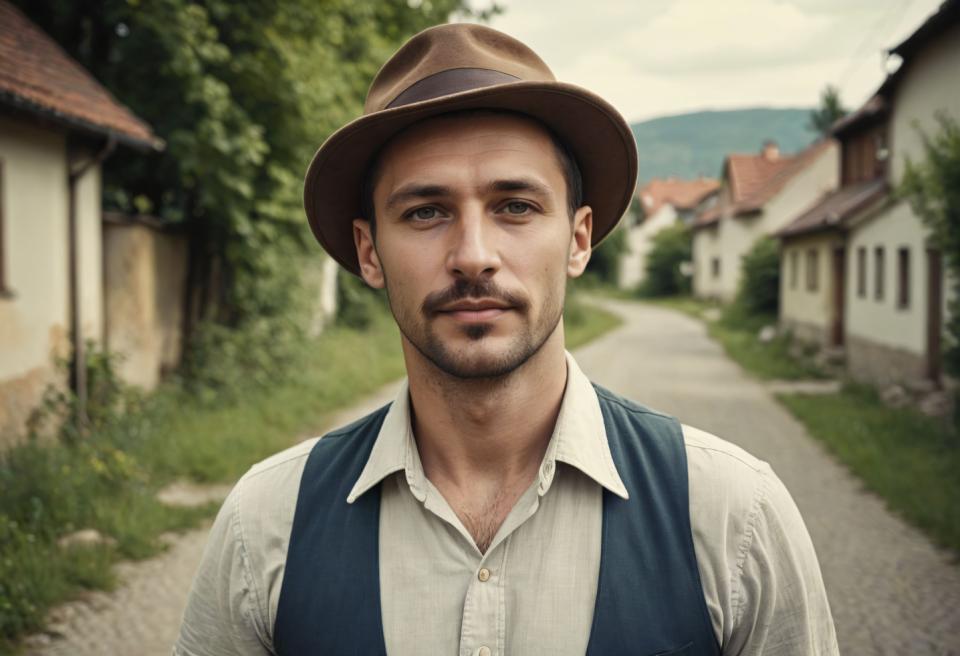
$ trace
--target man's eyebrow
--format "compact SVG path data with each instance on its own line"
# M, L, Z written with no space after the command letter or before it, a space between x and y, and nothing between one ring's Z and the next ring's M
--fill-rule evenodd
M389 195L385 203L385 209L389 211L398 205L406 201L414 199L444 197L452 196L452 190L448 187L442 185L430 184L411 183L401 187Z
M523 191L546 197L550 197L551 193L548 187L542 183L532 178L515 178L507 179L495 180L488 185L487 190L500 192Z

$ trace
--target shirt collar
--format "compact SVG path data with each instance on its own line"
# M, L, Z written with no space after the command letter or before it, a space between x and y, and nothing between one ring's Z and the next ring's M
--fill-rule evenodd
M617 470L611 454L599 402L594 388L571 355L566 353L567 381L557 421L539 471L538 493L541 497L549 490L555 475L557 462L562 462L576 468L600 485L618 496L627 499L628 493ZM391 474L398 471L405 471L406 480L415 498L422 503L426 496L426 481L413 433L410 420L408 383L404 380L385 418L364 468L347 497L347 502L351 503Z

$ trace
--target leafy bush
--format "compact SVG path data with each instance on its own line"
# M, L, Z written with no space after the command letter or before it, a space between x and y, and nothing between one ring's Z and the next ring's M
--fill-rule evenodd
M937 115L940 130L932 136L922 132L925 159L919 163L908 160L903 181L898 193L909 202L912 209L932 232L932 240L941 251L946 265L954 280L948 296L949 314L945 331L943 360L946 372L960 377L960 282L960 232L960 123L943 112ZM960 389L954 395L954 425L960 428Z
M606 237L599 247L593 251L585 272L588 277L599 282L613 285L617 284L619 269L619 259L627 251L626 229L624 221Z
M338 272L337 291L338 296L337 307L337 324L349 328L362 330L368 328L376 317L383 315L386 304L386 295L384 291L372 289L361 280L341 268Z
M773 237L762 237L757 241L749 252L743 256L741 281L736 301L748 314L761 315L776 315L779 307L780 267L779 245Z
M682 270L682 264L692 260L692 239L689 229L681 222L657 232L652 239L652 247L647 257L645 278L639 290L642 296L653 297L690 294L692 281Z

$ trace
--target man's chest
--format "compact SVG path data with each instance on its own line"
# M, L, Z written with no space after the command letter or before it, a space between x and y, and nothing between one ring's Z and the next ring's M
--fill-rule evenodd
M559 473L549 493L540 498L534 487L517 502L500 528L487 551L481 554L464 526L436 490L431 490L422 504L411 495L402 476L384 482L380 514L380 587L384 637L389 654L576 654L585 654L593 616L600 560L602 521L602 489L573 471Z

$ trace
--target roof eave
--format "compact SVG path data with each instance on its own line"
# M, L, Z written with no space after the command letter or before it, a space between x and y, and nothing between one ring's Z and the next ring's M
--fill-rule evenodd
M5 91L0 90L0 105L4 105L16 110L31 114L61 125L71 130L115 139L119 143L143 152L152 151L164 151L166 144L162 139L154 136L149 140L74 117L25 99L18 95Z

